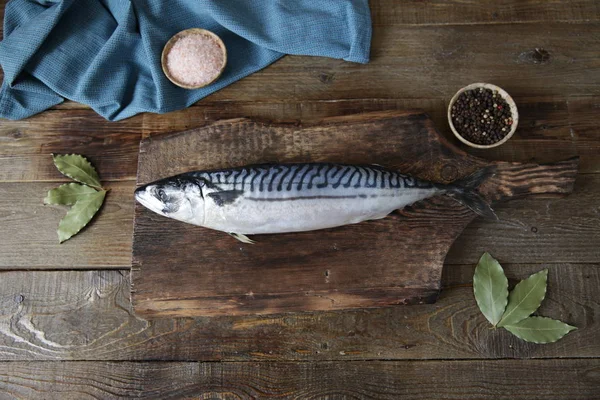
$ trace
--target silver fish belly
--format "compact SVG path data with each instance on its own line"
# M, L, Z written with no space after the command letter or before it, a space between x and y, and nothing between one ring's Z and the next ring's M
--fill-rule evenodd
M162 180L139 188L136 192L136 198L146 207L162 215L197 225L230 233L243 234L259 234L307 231L335 227L384 217L396 209L400 209L417 201L447 192L451 186L432 183L377 166L363 166L323 163L257 165L224 170L191 172Z

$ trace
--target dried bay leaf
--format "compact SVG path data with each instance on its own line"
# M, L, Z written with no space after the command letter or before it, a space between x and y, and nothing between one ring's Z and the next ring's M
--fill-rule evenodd
M505 327L508 325L513 325L528 317L538 309L545 296L546 292L548 270L545 269L518 283L509 295L508 304L498 326Z
M506 308L508 295L508 281L500 264L490 254L486 252L482 256L478 262L473 280L473 286L475 298L480 309L489 322L495 326L500 320Z
M536 317L529 317L515 323L502 326L507 330L522 340L539 344L551 343L557 341L571 331L578 328L550 318L534 316Z
M89 186L76 183L68 183L60 186L49 191L44 201L45 204L60 205L74 205L78 200L86 198L87 196L95 194L97 191Z
M69 155L57 155L53 154L53 160L55 165L62 174L77 181L99 189L101 188L100 180L96 170L86 158L80 155L71 154Z
M77 201L71 208L60 222L57 232L59 237L59 242L61 243L67 240L77 233L87 225L100 208L104 200L106 194L106 190L102 190Z
M546 295L548 269L541 271L520 282L508 295L508 282L500 264L487 253L484 252L476 268L473 283L474 291L478 306L487 319L495 326L501 326L522 340L540 344L555 342L571 331L578 328L550 318L529 315L538 309Z

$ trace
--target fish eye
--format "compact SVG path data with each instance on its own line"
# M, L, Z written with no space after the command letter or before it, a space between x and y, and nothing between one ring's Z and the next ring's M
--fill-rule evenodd
M159 189L157 193L158 194L158 198L162 201L164 202L168 199L166 199L166 195L163 189Z

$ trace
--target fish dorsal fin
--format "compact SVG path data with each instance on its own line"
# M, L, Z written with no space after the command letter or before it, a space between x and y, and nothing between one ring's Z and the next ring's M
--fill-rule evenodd
M223 206L228 204L232 204L236 199L244 193L242 190L225 190L223 191L217 191L208 193L207 195L214 200L215 204L219 206Z

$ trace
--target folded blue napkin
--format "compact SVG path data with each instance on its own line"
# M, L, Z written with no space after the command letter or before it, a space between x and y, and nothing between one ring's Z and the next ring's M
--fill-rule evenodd
M324 56L362 63L369 62L371 23L368 0L12 0L5 6L4 39L0 44L0 64L4 71L4 81L0 91L0 118L21 119L43 111L67 99L86 104L108 120L120 120L142 112L163 113L187 107L202 98L270 64L286 54ZM221 77L213 84L197 90L186 90L173 85L162 72L160 58L163 47L170 37L182 30L195 27L203 28L214 32L221 37L228 51L228 63Z

